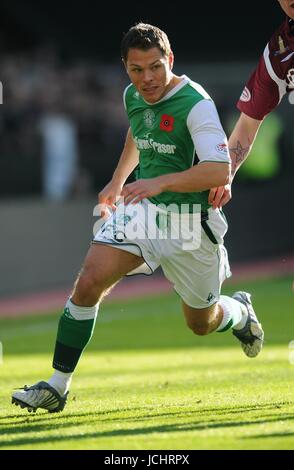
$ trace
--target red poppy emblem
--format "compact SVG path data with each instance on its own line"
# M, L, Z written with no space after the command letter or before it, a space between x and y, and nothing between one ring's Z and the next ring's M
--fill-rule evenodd
M167 132L171 132L173 129L174 121L174 117L170 116L166 114L165 114L161 116L160 129Z

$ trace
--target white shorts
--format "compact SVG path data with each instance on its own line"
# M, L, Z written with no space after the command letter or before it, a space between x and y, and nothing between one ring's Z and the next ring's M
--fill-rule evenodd
M187 213L178 214L167 211L153 204L149 200L145 199L138 204L125 206L120 203L116 210L100 228L93 239L93 243L103 243L142 257L144 261L141 266L127 274L152 274L160 265L166 278L172 283L175 290L186 304L194 308L204 308L214 304L219 299L222 282L231 275L226 248L223 243L223 238L228 228L227 223L221 211L210 208L206 213L192 215Z

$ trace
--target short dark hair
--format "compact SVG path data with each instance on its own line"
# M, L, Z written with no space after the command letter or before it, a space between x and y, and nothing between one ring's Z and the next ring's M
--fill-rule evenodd
M141 22L130 28L128 32L124 36L121 45L121 57L126 63L128 54L130 48L135 48L140 49L145 51L150 49L156 47L160 50L163 56L169 56L171 49L170 43L166 33L157 27L152 25Z

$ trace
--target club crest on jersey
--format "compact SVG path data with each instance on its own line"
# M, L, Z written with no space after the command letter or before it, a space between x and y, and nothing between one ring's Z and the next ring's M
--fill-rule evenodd
M155 122L155 117L156 119L155 113L150 109L146 109L143 114L143 118L145 126L149 129L151 129L153 126Z
M288 87L289 86L290 88L294 88L294 68L290 68L287 74Z
M276 56L278 55L282 55L290 49L289 46L285 46L283 38L280 36L279 35L278 42L279 46L279 50L276 51L274 55Z
M164 114L161 116L160 129L167 132L171 132L173 130L174 120L175 120L174 117L170 116L166 114Z

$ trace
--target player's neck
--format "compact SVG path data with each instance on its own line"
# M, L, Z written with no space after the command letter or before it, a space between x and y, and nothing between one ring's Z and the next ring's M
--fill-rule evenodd
M166 89L166 94L178 85L183 79L184 78L174 75L173 75L171 80L170 80L169 84Z

